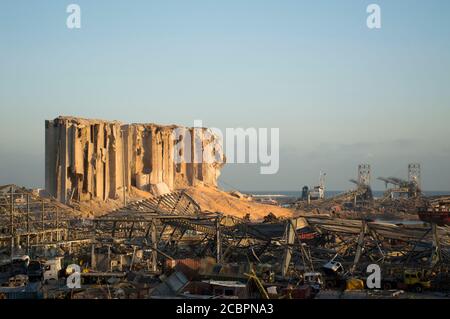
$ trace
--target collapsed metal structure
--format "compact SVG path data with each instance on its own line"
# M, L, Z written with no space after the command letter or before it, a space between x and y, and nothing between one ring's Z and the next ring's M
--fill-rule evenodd
M108 243L115 242L124 242L142 247L148 247L152 252L152 270L157 272L157 255L170 259L187 257L198 257L213 256L218 264L241 260L248 261L248 257L253 260L257 260L273 245L280 247L280 241L286 241L287 236L292 236L287 234L287 229L294 224L294 230L305 227L306 223L303 218L298 218L268 223L253 223L247 220L221 214L217 212L202 212L193 199L181 191L154 198L135 202L119 210L95 220L98 242ZM284 263L289 264L291 247L284 246ZM179 246L185 247L184 252ZM262 246L257 245L262 242Z
M152 271L157 272L158 254L172 260L172 257L160 249L164 239L164 250L168 249L176 242L180 242L188 231L204 234L203 242L216 237L216 254L218 261L221 257L219 224L221 215L216 213L201 213L200 208L196 202L184 192L180 191L160 196L156 198L146 199L132 203L123 208L94 220L96 238L98 244L124 243L135 246L149 248L152 253ZM167 236L169 228L171 229Z
M330 254L337 254L351 269L356 270L358 266L362 270L368 263L387 264L408 267L443 264L449 262L450 232L449 227L439 227L434 224L428 225L419 224L405 225L398 225L390 223L332 218L319 218L311 217L307 219L309 225L327 238L322 247L332 250L325 253L326 259Z
M41 247L64 245L81 244L92 241L90 232L82 227L78 212L67 206L51 198L43 198L29 190L12 185L0 186L0 252L9 252L10 256L21 253L32 254L33 250Z
M138 250L142 251L148 274L160 274L165 260L214 257L216 264L230 264L265 265L283 279L296 277L299 272L316 270L329 260L339 260L350 274L363 273L367 264L376 263L385 267L441 267L449 264L450 228L427 224L402 225L362 220L354 220L307 214L288 219L267 218L261 223L224 215L219 212L204 212L186 192L180 191L135 202L103 216L89 220L74 216L74 211L54 200L42 198L24 189L9 185L0 188L0 248L3 253L9 253L11 257L21 250L30 255L41 257L43 253L37 248L60 247L66 254L73 255L89 252L91 256L90 269L97 270L100 259L96 252L106 247L106 267L100 271L113 272L112 257L121 249L128 253L130 260L122 270L132 271L138 259ZM236 273L233 278L238 278L243 273Z

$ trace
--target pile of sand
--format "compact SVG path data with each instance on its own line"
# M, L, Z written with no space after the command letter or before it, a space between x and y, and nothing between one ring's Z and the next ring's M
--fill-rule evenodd
M105 200L95 199L88 201L83 201L79 203L77 208L81 211L83 216L89 218L96 217L107 214L117 209L124 207L124 203L123 196L118 197L120 198L114 199L107 199ZM151 193L140 190L132 186L131 194L128 194L126 199L128 203L140 200L147 198L152 197Z
M241 199L215 187L198 185L200 186L190 187L186 189L186 193L192 197L200 206L203 211L218 212L242 218L247 214L249 214L252 220L259 220L271 213L278 217L289 217L293 216L294 211L289 209L273 205L262 204L243 198Z
M242 218L249 214L252 220L259 220L271 213L278 217L292 217L295 211L273 205L263 204L255 202L244 197L240 198L232 195L215 187L199 185L194 187L190 187L186 189L186 193L192 197L199 205L202 211L217 212ZM79 203L79 208L85 217L95 217L103 215L120 208L123 207L123 197L116 199L108 199L104 201L100 200L93 200ZM131 202L154 196L151 193L133 188L126 201Z

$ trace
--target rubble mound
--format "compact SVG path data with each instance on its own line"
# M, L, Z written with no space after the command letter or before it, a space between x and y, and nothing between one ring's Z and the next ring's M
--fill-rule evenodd
M201 210L207 212L219 212L233 217L245 218L247 214L251 220L263 220L267 215L274 216L278 218L283 217L293 217L294 211L290 209L284 208L278 206L258 203L245 198L238 198L216 187L203 185L198 185L184 189L186 193L199 205ZM96 217L104 215L120 208L124 207L123 196L120 199L92 200L79 203L79 210L83 212L86 217ZM126 201L129 203L156 196L149 192L143 191L133 187L130 196Z
M100 199L93 199L88 201L84 201L77 203L77 209L81 211L84 217L98 217L109 213L120 208L124 207L124 203L123 196L121 196L116 199L108 199L104 200ZM154 196L151 193L144 191L138 189L132 186L132 189L127 196L127 202L133 202L152 197Z
M190 187L186 189L187 194L191 196L200 206L203 211L221 212L227 215L243 218L248 214L252 220L262 220L263 218L271 213L277 217L292 217L294 212L293 210L273 205L268 205L255 202L245 199L241 199L216 187L200 185L194 187Z

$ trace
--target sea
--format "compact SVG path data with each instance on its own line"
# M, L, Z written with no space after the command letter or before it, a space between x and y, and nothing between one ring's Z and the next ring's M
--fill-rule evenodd
M278 197L293 199L301 197L301 191L241 191L241 193L252 195L256 197L264 197L276 199ZM450 195L450 191L425 191L422 193L426 196L437 196ZM325 191L325 198L329 198L345 192L346 191ZM381 198L385 191L373 191L373 196L376 198Z

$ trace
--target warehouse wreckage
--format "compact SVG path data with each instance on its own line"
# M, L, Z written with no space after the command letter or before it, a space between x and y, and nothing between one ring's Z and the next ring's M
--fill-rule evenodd
M27 288L34 275L35 281L43 283L38 293L26 296L54 298L210 298L214 297L269 298L309 298L322 289L348 288L348 283L357 280L364 283L367 265L376 263L382 268L384 277L383 288L410 288L418 291L435 288L441 291L449 288L449 262L450 229L432 224L402 225L366 220L354 220L307 214L293 218L280 219L270 215L260 222L224 215L219 212L202 211L197 203L183 191L176 191L160 196L134 202L100 217L92 219L82 218L73 208L14 185L0 186L0 245L2 278L4 283L0 289L1 297L12 297L10 291ZM64 278L72 272L71 264L80 265L82 286L77 289L69 289ZM408 284L405 274L415 268L421 275L426 272L432 285L421 284L424 280Z

